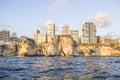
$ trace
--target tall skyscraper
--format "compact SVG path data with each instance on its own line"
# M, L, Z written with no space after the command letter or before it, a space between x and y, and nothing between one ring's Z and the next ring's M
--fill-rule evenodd
M10 36L10 31L4 30L0 30L0 40L3 41L8 41Z
M36 29L34 32L33 36L33 40L34 39L37 44L38 42L38 35L40 32L40 31Z
M47 37L49 39L47 39L49 43L53 36L54 38L55 35L55 25L52 21L48 21L46 25L47 27L47 31L48 29L47 33Z
M66 24L62 24L61 27L61 35L69 35L69 26Z
M96 25L94 23L90 22L85 22L82 26L82 37L81 42L84 43L97 43L96 32Z
M74 41L76 41L78 44L79 40L79 31L77 30L70 30L70 34Z

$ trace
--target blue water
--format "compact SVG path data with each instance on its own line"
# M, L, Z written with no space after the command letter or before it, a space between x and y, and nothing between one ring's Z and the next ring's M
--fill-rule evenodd
M44 76L63 76L70 73L75 76L80 78L82 76L90 76L90 79L88 80L120 80L120 57L0 57L0 80L30 80L35 78L35 79L39 78L38 79ZM76 80L78 79L74 79L72 80Z

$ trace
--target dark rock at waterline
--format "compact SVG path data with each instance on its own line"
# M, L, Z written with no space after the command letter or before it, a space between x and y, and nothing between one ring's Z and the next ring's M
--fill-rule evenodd
M91 56L100 56L100 49L97 47L93 47L95 48L90 49L89 54Z
M29 53L25 53L25 56L45 56L41 50L36 50L36 52L31 54Z
M16 50L16 46L3 45L0 45L0 56L17 56Z
M85 56L84 52L81 50L78 51L73 53L73 55L74 57Z

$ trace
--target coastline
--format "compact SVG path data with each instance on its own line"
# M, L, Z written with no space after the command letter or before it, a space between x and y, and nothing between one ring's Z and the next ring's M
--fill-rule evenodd
M120 44L116 44L114 45L113 43L109 44L105 45L107 44L102 44L98 43L94 44L83 44L79 43L79 44L74 41L70 36L58 36L54 37L51 41L51 42L48 43L36 44L34 40L26 37L22 37L19 42L15 43L17 44L13 46L7 45L1 45L0 52L0 56L41 56L52 57L57 56L64 57L75 56L73 57L86 56L84 57L91 56L98 56L102 57L106 56L104 57L118 56L119 58L120 54ZM58 40L59 39L61 40Z

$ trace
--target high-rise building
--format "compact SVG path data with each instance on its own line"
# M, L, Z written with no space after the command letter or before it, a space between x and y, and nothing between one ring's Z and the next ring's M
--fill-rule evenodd
M8 41L10 36L10 31L4 30L0 30L0 40L3 41Z
M79 40L79 31L77 30L70 30L70 34L74 41L76 41L78 44Z
M82 37L81 42L84 43L97 43L96 32L96 25L94 23L90 22L85 22L82 26Z
M13 32L10 37L17 37L17 34L14 32Z
M49 43L51 41L49 40L53 39L51 38L55 36L55 25L52 21L48 21L46 25L47 27L47 37L49 39L47 39Z
M43 43L47 42L47 34L39 33L38 36L38 43Z
M38 35L40 32L40 31L36 29L34 32L33 36L33 40L34 39L37 44L38 42Z
M69 35L69 26L66 24L62 24L61 27L61 35Z
M11 34L9 38L9 41L13 42L15 44L18 39L17 35L18 34L14 32L12 33Z

